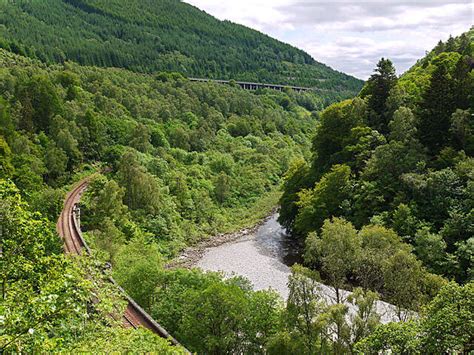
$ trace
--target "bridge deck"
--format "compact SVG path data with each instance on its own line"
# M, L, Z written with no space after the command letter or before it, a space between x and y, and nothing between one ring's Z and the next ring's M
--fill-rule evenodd
M298 92L303 92L312 90L311 88L305 87L293 86L277 84L261 83L252 82L238 81L233 81L238 85L244 89L249 90L254 90L266 88L275 90L282 91L286 88L288 88ZM187 78L193 82L213 82L221 84L229 84L232 82L228 80L208 79L202 78Z

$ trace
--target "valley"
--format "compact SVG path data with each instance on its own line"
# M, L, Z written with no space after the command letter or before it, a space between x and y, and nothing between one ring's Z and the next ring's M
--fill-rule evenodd
M341 65L360 57L360 66L373 64L374 72L363 81L320 62L306 52L249 27L217 18L180 0L137 1L109 0L0 1L0 353L65 353L250 354L457 354L474 352L474 33L473 27L441 41L415 61L406 38L393 48L373 34L390 30L379 28L371 32L359 29L341 35L338 15L348 28L358 21L355 10L418 13L423 4L382 6L377 3L330 3L340 9L313 23L308 35L301 34L306 25L278 28L321 58L342 50L352 58L340 58ZM339 29L323 35L340 37L329 43L316 31L331 22ZM324 4L298 4L284 11L311 5L305 17ZM429 4L441 14L452 4ZM397 71L400 62L411 58L409 70ZM260 6L281 13L281 8L264 1ZM384 23L400 23L383 14ZM256 18L269 20L255 9Z

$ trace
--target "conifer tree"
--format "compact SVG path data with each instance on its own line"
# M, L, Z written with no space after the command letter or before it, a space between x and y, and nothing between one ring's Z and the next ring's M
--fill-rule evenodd
M431 154L436 155L445 145L449 136L447 133L451 124L450 117L455 108L453 104L456 100L453 100L453 86L447 69L445 65L441 64L435 70L432 75L429 86L423 96L423 100L421 104L421 116L419 133L421 142L426 146Z
M367 86L363 92L364 96L368 96L369 120L369 125L384 134L388 132L388 120L386 112L386 102L391 90L395 85L397 81L396 73L393 64L389 59L381 58L377 65L375 72L369 79L367 83Z

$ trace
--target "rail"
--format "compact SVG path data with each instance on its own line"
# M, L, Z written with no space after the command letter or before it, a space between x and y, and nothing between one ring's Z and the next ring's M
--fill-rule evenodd
M91 251L83 237L79 224L78 204L83 193L94 175L91 175L78 182L72 190L68 193L64 202L64 207L58 220L56 228L58 233L63 240L65 254L82 255L84 250L87 255L91 255ZM109 281L116 286L128 303L122 318L124 327L130 327L137 328L141 326L150 330L161 337L168 339L172 344L182 346L179 342L175 339L160 325L121 288L114 279L110 276Z

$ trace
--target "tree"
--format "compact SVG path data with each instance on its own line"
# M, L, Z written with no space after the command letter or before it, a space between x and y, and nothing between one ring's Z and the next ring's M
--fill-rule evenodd
M276 333L280 328L282 314L281 298L276 292L270 291L257 291L255 292L248 292L247 299L248 308L246 318L244 322L244 329L246 348L248 353L255 353L255 354L263 352L268 342Z
M474 316L474 283L470 282L463 287L451 281L443 287L438 294L429 304L419 318L407 322L391 323L378 326L373 333L356 345L355 350L363 353L376 354L382 351L393 353L451 353L455 352L468 353L473 350L474 326L472 320Z
M312 231L318 231L323 224L324 220L333 216L338 216L341 212L341 205L343 201L349 197L349 184L351 171L349 167L345 165L336 165L332 167L331 171L324 175L319 182L315 185L314 189L308 190L304 190L299 193L299 200L297 204L300 208L295 220L295 231L301 235L305 236Z
M457 109L451 116L451 126L449 131L453 136L455 146L461 149L466 150L466 153L471 154L474 150L474 138L473 134L474 126L472 122L472 115L469 110L465 110Z
M452 114L455 109L453 95L453 84L448 71L447 64L441 62L435 69L430 80L429 86L424 93L420 107L422 111L419 130L420 140L428 149L432 155L436 155L447 143L449 138L446 134L449 130L451 123L450 119Z
M418 220L414 213L413 208L405 204L401 203L393 212L391 226L397 233L400 236L407 242L413 242L413 239L417 230L422 226L422 222Z
M140 163L136 152L128 151L123 156L120 162L118 174L121 185L125 187L125 202L128 207L135 210L142 210L148 213L153 214L159 211L161 196L160 186L157 180L150 174L146 170Z
M439 274L448 273L451 268L448 262L446 251L447 244L440 235L429 232L431 231L426 227L419 230L418 231L415 238L415 251L418 257L430 271Z
M148 243L145 236L139 234L127 244L122 246L115 255L113 273L115 278L120 285L122 285L129 295L137 302L146 309L150 308L153 298L155 289L158 284L162 270L163 259L157 245Z
M31 199L31 206L33 210L40 212L43 216L47 218L51 221L55 221L59 216L64 206L64 190L60 188L55 189L48 186L43 189L38 189L32 194Z
M377 131L366 126L356 126L351 131L351 135L348 139L344 148L341 154L344 158L345 164L351 167L351 169L356 176L359 176L373 152L378 146L386 144L386 138Z
M393 120L393 116L394 112L398 110L399 108L404 107L411 108L413 104L409 99L409 97L403 85L397 82L397 83L390 91L389 96L386 101L386 111L387 117L389 121Z
M404 250L400 250L387 259L383 266L384 284L384 294L388 302L396 305L398 318L402 321L407 320L410 316L410 311L418 310L423 298L422 289L422 285L419 281L423 279L423 271L421 262L417 260L415 256Z
M426 352L468 352L474 350L474 325L472 320L474 319L474 282L469 282L464 286L460 286L452 281L445 286L427 307L422 329L426 334L423 340L423 347Z
M130 146L134 148L143 153L150 152L153 147L150 142L151 136L149 128L142 123L137 124L132 133L130 139Z
M79 116L76 120L79 126L81 134L80 135L80 142L81 150L86 158L93 159L97 159L102 158L103 151L108 138L105 126L102 118L89 109L84 115Z
M0 178L4 178L2 179L8 178L12 176L14 172L14 168L12 164L12 153L9 146L2 136L0 136Z
M110 218L104 218L101 224L100 229L93 230L89 232L92 240L92 247L99 250L104 251L107 253L104 259L113 261L117 253L120 249L125 243L125 235L118 229Z
M410 109L405 107L401 107L393 113L393 119L389 122L390 135L390 139L393 140L403 142L409 142L414 140L417 132L416 125L415 117Z
M55 139L58 148L62 149L66 153L68 157L68 161L69 169L70 170L82 160L82 155L78 147L78 143L76 139L72 135L68 129L60 129Z
M343 303L343 297L340 290L347 286L348 278L356 266L361 251L362 241L356 230L351 223L343 219L334 217L332 220L326 220L321 230L321 237L319 238L314 234L307 244L307 249L305 253L305 261L311 263L318 263L321 267L322 275L335 290L336 296L336 303Z
M233 353L237 352L243 348L243 324L247 313L245 295L244 291L235 285L227 285L223 283L213 283L207 288L198 292L194 291L190 291L186 294L185 299L188 305L178 334L191 349L200 353L214 354Z
M415 319L407 322L391 322L377 327L372 334L356 344L355 351L366 354L378 354L381 352L387 352L399 354L415 354L420 352L419 336L419 324Z
M99 329L65 347L64 351L72 353L87 353L91 352L110 353L134 352L149 353L153 353L165 355L184 355L189 353L185 349L179 346L172 345L170 341L159 336L146 329L142 328L135 329L133 328L113 327L105 328Z
M108 218L114 223L121 225L127 217L128 211L128 207L122 203L125 196L125 190L114 180L108 180L102 176L98 176L97 178L93 179L87 191L87 196L90 200L88 204L89 211L85 215L85 221L89 229L100 229L103 225L103 221Z
M323 111L320 116L320 122L312 143L312 149L314 156L311 168L311 177L312 181L316 181L335 164L340 164L345 162L345 156L342 154L344 147L352 141L352 129L359 126L363 126L365 120L366 104L362 99L358 98L352 100L346 100L330 106Z
M305 354L312 354L320 352L324 352L328 345L328 340L326 336L327 319L325 314L326 308L326 304L320 295L319 277L317 273L298 265L292 266L292 273L289 278L288 284L289 292L286 309L287 325L291 334L296 337L303 347Z
M285 175L283 185L283 193L279 200L280 208L278 220L283 226L289 230L293 227L294 222L298 213L298 207L297 203L298 199L298 192L305 188L309 188L308 184L309 176L309 166L303 159L299 159L292 162L288 170Z
M332 341L332 352L335 354L343 354L348 352L350 348L351 329L346 319L347 313L348 315L349 307L344 303L337 303L332 305L328 306L327 312L328 322L328 334Z
M358 283L365 289L373 290L382 293L384 289L385 280L384 277L384 263L397 252L401 250L410 251L410 247L406 244L402 243L401 239L393 230L377 225L369 225L364 227L360 230L359 235L362 241L362 250L359 255L354 272Z
M458 270L458 275L457 279L461 282L465 280L470 280L474 279L474 237L471 237L465 241L456 243L456 255Z
M62 176L66 171L68 160L67 154L60 148L53 144L50 144L46 150L45 157L45 165L47 169L47 175L49 179L54 180Z
M37 213L30 212L29 207L21 198L19 192L11 182L0 180L0 290L2 331L0 335L0 352L35 352L59 350L62 343L73 341L91 329L91 324L105 322L105 315L114 311L109 301L117 307L120 303L112 297L113 292L107 284L99 286L95 293L101 301L92 304L90 297L93 284L84 278L85 273L96 280L95 286L101 285L101 279L88 263L66 258L63 254L53 225Z
M382 212L387 209L394 200L395 196L401 192L403 184L401 178L405 174L421 170L426 157L421 145L415 141L407 142L402 142L394 140L386 144L377 147L368 161L361 175L362 182L357 185L354 194L357 223L362 224L367 223L367 217L371 217L374 214ZM364 182L370 182L372 185L370 190ZM366 206L372 206L369 210ZM392 163L396 160L397 164Z
M375 72L368 80L364 89L362 90L361 95L368 98L367 102L369 111L369 126L373 127L383 134L388 133L388 116L386 103L392 89L397 82L397 78L393 64L389 59L381 58L377 65Z
M62 110L61 101L54 86L47 76L36 75L19 87L18 97L22 105L22 118L20 122L20 128L30 131L41 131L48 132L50 123L52 119L56 114L60 114Z
M214 192L216 199L220 204L224 204L231 194L231 186L230 177L224 172L222 172L218 175L217 180L215 184L214 191Z
M352 352L354 352L354 345L374 332L375 328L380 324L380 316L377 312L377 302L379 298L377 293L370 291L365 291L361 288L356 288L348 298L348 301L357 307L357 311L352 315L350 317L349 323L351 334L349 341L349 346Z
M453 106L458 109L465 110L470 108L470 106L472 110L472 87L474 83L472 76L471 77L472 70L470 61L472 57L471 53L471 57L467 56L460 56L455 66L454 70L452 74L453 86L453 97L454 101Z
M8 103L4 98L0 96L0 136L9 137L11 137L15 129L14 123L10 113L10 108Z

